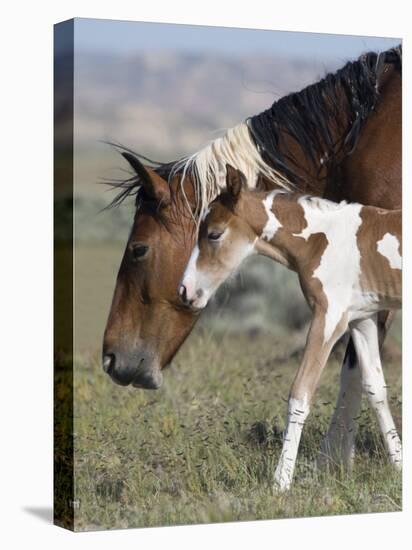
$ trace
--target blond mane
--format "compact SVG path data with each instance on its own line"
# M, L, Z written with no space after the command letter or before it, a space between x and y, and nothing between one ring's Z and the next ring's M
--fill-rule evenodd
M197 221L202 218L207 207L226 186L226 165L229 164L243 173L250 188L255 188L260 174L282 188L289 191L293 190L293 184L277 171L268 165L263 159L251 137L247 122L243 122L227 130L223 136L216 139L195 153L177 162L171 171L170 178L179 174L183 193L183 183L186 176L190 176L195 190L196 208L194 215Z

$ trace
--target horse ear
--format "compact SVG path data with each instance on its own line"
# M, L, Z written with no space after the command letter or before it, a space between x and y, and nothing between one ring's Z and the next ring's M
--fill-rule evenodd
M241 171L236 169L228 163L226 166L226 186L228 191L234 199L238 199L242 189L247 187L246 179L244 175Z
M127 161L140 178L145 194L149 199L154 200L164 206L168 205L171 201L169 183L162 178L152 169L142 164L137 157L127 152L122 152L122 155Z

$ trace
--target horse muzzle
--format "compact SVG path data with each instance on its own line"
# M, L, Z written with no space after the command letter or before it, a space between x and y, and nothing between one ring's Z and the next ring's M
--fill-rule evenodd
M131 385L136 388L151 389L159 389L162 383L163 377L160 368L152 357L144 351L124 354L117 350L105 350L102 358L103 369L111 378L116 383L123 386Z
M205 308L208 302L208 297L205 292L201 289L195 289L191 290L182 282L179 286L178 293L181 303L185 306L190 309L194 312L198 312Z

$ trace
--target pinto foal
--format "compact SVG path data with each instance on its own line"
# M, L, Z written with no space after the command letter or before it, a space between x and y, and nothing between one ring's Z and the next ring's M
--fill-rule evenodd
M302 290L312 311L312 318L302 362L292 385L288 402L287 422L282 451L275 474L275 483L280 490L287 490L291 485L301 434L313 396L333 345L349 329L353 339L361 370L362 385L376 414L390 460L396 467L401 468L401 443L389 408L378 343L377 312L401 307L401 211L390 211L358 204L334 203L324 199L287 193L278 189L267 192L247 190L243 174L228 166L227 190L214 201L200 226L198 242L187 265L179 290L182 300L193 309L202 309L222 282L235 271L246 257L257 253L268 257L297 272Z

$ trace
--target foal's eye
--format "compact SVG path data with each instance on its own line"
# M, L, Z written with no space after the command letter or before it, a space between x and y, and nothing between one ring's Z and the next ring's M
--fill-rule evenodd
M144 258L144 257L147 253L149 248L147 245L140 244L136 244L131 246L131 253L133 260L140 260Z
M211 241L218 241L221 237L223 235L223 231L212 231L208 233L208 239Z

